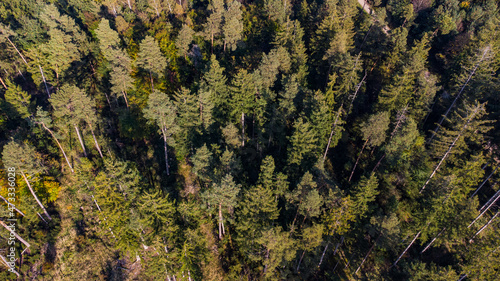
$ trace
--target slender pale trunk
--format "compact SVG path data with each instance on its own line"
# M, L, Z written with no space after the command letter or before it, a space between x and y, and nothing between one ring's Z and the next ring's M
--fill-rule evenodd
M322 254L319 262L318 267L320 267L322 263L327 250L330 242L327 242L327 243L324 250Z
M12 203L8 202L8 200L4 198L4 197L0 195L0 199L2 199L8 206L9 204L9 207L14 209L15 210L21 215L24 217L25 215L24 213L15 207Z
M132 10L132 8L130 0L127 0L128 5L130 10Z
M298 273L300 269L300 265L306 252L305 250L304 250L301 256L297 266L296 270Z
M162 128L162 129L164 144L164 149L166 168L167 175L169 175L169 170L168 155L167 138L167 132L165 127Z
M439 232L437 236L432 239L428 244L421 252L422 255L435 241L446 229L446 227L444 228Z
M74 123L74 127L78 137L80 143L85 156L86 157L88 157L87 154L80 132L77 125L75 124Z
M394 265L398 265L397 264L401 258L408 250L416 240L419 236L421 232L420 230L411 242L403 252L398 258L395 262L391 267L396 266Z
M457 101L460 97L463 91L467 85L470 81L472 77L475 73L479 66L479 65L484 59L486 55L490 48L490 46L486 47L483 53L481 58L475 66L465 83L462 87L452 103L440 120L439 124L435 129L430 138L428 141L429 144L433 139L438 131L440 126L446 118L449 113L456 103Z
M3 85L5 89L8 89L6 85L2 79L1 78L0 76L0 81L2 85Z
M354 173L360 158L367 144L370 139L370 137L368 137L364 144L360 153L356 161L351 173L348 181L350 182Z
M222 236L224 232L223 222L222 209L221 203L219 203L219 239L222 239Z
M475 191L471 196L470 198L474 197L477 193L483 186L491 177L498 169L500 166L500 165L497 165L497 166L494 170L482 183Z
M57 143L60 149L63 154L68 165L72 172L73 174L74 172L74 171L65 152L64 151L60 143L55 136L51 130L47 127L46 126L43 122L41 122L42 126L48 131Z
M475 235L468 241L471 243L472 243L474 238L478 235L491 224L492 221L500 214L500 210L498 210L494 216L489 220L487 224L484 225L481 229L477 231Z
M28 65L27 61L26 60L19 50L18 49L8 37L7 35L6 38L8 41L16 51L22 59L25 64Z
M7 226L5 222L0 220L0 224L10 232L22 243L28 248L30 247L30 244L17 234L13 229L8 226Z
M488 207L488 205L489 207L492 201L497 199L500 194L500 188L485 204L481 207L479 211L482 212L484 208Z
M103 158L103 155L97 140L91 123L87 118L87 121L89 125L90 130L94 140L96 148L97 149L99 153L101 158Z
M50 94L46 81L43 71L42 67L39 65L38 64L40 72L41 73L44 84L49 98L51 97Z
M4 256L2 255L0 255L0 258L3 262L7 268L9 268L10 271L17 275L18 279L20 276L20 274L16 271L14 267L11 267L8 263L8 262Z
M112 230L111 229L107 223L106 217L104 216L103 218L106 224L107 225L108 225L108 229L112 235L114 239L115 238L116 240L116 237ZM93 194L92 197L92 198L97 207L99 212L102 213L102 211L95 198Z
M154 87L152 73L150 69L149 73L150 71L150 78L151 82L152 92L154 91Z
M226 49L226 44L227 44L226 40L224 40L223 51L224 53Z
M122 93L124 97L126 104L127 108L129 108L129 105L126 92L124 91L122 91Z
M52 220L51 216L50 216L45 208L35 193L31 186L31 185L28 180L23 171L21 169L21 174L25 181L30 191L38 204L42 209L49 220Z
M323 156L323 160L325 160L329 149L330 147L332 138L335 132L335 130L338 120L339 119L343 104L342 104L339 109L337 113L336 119L335 120L332 126L332 129L329 138L328 143Z
M474 112L471 115L471 116L464 125L463 127L446 152L432 173L429 178L423 186L419 193L423 193L422 192L435 174L441 165L447 157L451 151L455 144L461 136L463 132L467 127L470 122L477 112L478 108L476 108Z
M243 112L241 117L242 131L242 147L246 146L245 145L245 115Z
M368 257L376 245L378 241L382 235L382 232L377 238L372 246L369 250L365 257L364 258L362 262L359 266L355 272L356 275Z
M488 205L489 206L485 208L484 211L483 211L469 224L468 228L469 228L480 218L489 210L491 206L495 205L496 201L500 198L500 196L497 196L495 200L493 200L493 202Z
M364 76L358 85L357 84L356 90L351 101L347 112L349 113L351 110L355 99L363 83L367 76L367 72L365 70L365 74Z

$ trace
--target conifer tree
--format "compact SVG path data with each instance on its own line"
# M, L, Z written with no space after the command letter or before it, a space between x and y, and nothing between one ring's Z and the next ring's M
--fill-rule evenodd
M361 151L351 172L349 179L349 181L351 180L357 165L362 154L366 146L374 147L379 146L385 141L386 137L386 132L388 128L390 120L389 117L389 112L381 112L371 116L367 121L362 124L362 129L363 138L365 141L362 147Z
M229 100L229 91L228 87L226 83L227 79L223 72L226 70L222 67L221 67L214 54L211 57L209 70L204 76L204 80L206 83L206 87L205 91L209 92L209 96L214 108L214 114L215 119L221 122L227 113L228 109Z
M243 26L241 6L240 2L236 1L232 1L232 2L228 4L228 8L224 15L225 20L223 28L224 40L224 45L223 50L226 51L226 46L232 49L232 51L236 50L238 41L242 40L242 35L244 26Z
M290 164L300 165L304 163L304 160L308 161L312 161L318 148L317 145L317 137L310 123L304 120L304 118L298 118L294 125L294 131L293 135L289 138L291 145L288 152L288 160Z
M140 42L140 50L138 54L137 63L136 61L138 67L148 72L151 80L152 92L154 91L153 77L163 78L167 63L166 59L161 52L157 42L154 38L150 36L146 36L146 38Z
M2 153L2 160L7 167L13 167L20 173L26 184L31 193L40 207L44 212L44 213L49 220L52 219L38 197L33 189L29 179L35 177L44 171L44 169L40 162L39 158L37 157L35 149L31 146L26 144L19 144L12 140L4 146Z
M79 128L80 123L84 120L86 113L84 112L85 104L89 104L88 98L83 91L75 86L69 85L64 85L60 90L51 97L50 101L54 109L54 116L59 119L65 124L72 126L75 130L77 134L80 143L85 156L87 158L87 154Z
M178 55L186 57L189 50L190 45L193 40L193 37L195 33L192 28L188 25L187 24L183 24L176 41L175 43L178 50Z
M211 42L212 54L213 52L214 43L217 38L222 32L222 23L224 19L224 0L213 0L209 2L208 10L210 14L204 26L204 34L205 40L209 40Z
M150 94L147 105L143 110L143 115L159 128L159 133L163 136L164 146L165 162L167 175L170 175L168 156L168 148L167 143L172 141L172 137L178 130L178 126L176 118L176 108L174 104L167 95L163 93L157 90Z
M220 183L214 183L211 189L204 192L203 196L208 204L212 206L217 206L218 210L219 237L220 240L225 233L225 229L223 219L223 210L231 211L236 206L236 202L237 196L241 189L241 185L235 183L231 175L226 175L221 181Z
M58 145L59 148L64 156L70 170L71 170L73 174L74 172L73 168L62 146L52 130L51 131L52 125L52 120L49 115L48 112L44 111L40 106L38 108L37 106L37 111L35 120L35 124L39 124L40 125L51 135Z

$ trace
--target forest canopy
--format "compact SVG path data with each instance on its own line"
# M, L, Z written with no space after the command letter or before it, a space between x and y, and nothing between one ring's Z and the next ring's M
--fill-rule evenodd
M499 2L491 0L460 1L456 0L240 0L12 0L0 2L0 199L0 280L497 280L500 275L500 148L500 67L500 27Z

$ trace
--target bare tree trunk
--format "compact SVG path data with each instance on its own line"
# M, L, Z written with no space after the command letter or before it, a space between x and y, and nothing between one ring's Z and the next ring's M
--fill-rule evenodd
M433 238L423 250L422 250L420 254L423 254L434 242L446 229L446 227L444 228L439 232L437 236Z
M219 221L218 225L219 229L219 239L222 240L222 231L223 233L222 226L222 216L221 205L219 202Z
M154 87L152 73L150 69L149 73L150 71L150 78L151 82L152 92L154 91Z
M498 169L500 165L497 165L497 166L493 171L482 183L475 191L471 196L470 198L474 197L477 193L483 186L491 177Z
M19 55L22 59L25 64L28 65L27 61L26 60L19 50L18 49L8 37L7 35L6 38L9 42L14 48Z
M365 257L364 258L362 262L359 266L355 272L356 275L360 269L376 245L379 239L382 235L382 233L379 234L379 235L372 246L369 250Z
M73 174L74 172L74 171L63 149L60 143L55 136L51 130L47 127L46 126L43 122L40 122L44 128L48 131L57 143L66 160L67 163L72 172Z
M432 134L428 142L429 143L432 141L439 129L439 127L447 116L457 101L460 97L467 84L468 84L472 77L475 73L479 66L479 65L484 59L486 55L490 48L489 46L485 48L485 49L480 60L477 63L459 92L450 106L442 117L438 125Z
M21 237L13 230L8 226L4 223L6 222L0 220L0 225L1 225L14 235L16 238L28 248L30 247L30 244Z
M242 147L246 146L245 145L245 114L242 112L241 122L242 126Z
M124 97L126 104L127 108L129 108L129 106L127 96L125 91L122 91L122 93Z
M487 224L486 224L477 232L476 233L469 241L471 243L472 243L474 238L490 225L493 220L500 214L500 210L498 210L496 214L489 220Z
M480 218L489 210L491 206L493 206L500 197L500 196L497 196L496 199L485 208L484 211L483 211L469 224L468 228L469 228Z
M75 123L74 127L76 131L78 138L84 153L85 157L88 157L87 154L82 138L77 125Z
M46 81L42 68L39 64L38 66L39 66L40 73L41 73L44 84L49 98L51 97L50 94Z
M16 271L14 267L11 267L8 263L8 262L4 256L2 255L0 255L0 259L2 260L6 267L8 267L10 271L16 274L19 279L20 275L17 271Z
M296 270L298 273L300 269L300 265L304 256L306 252L305 250L304 250L301 256L297 266Z
M420 230L411 242L403 252L398 258L395 262L391 267L396 266L394 265L398 265L397 264L401 258L408 250L416 240L419 236L421 232Z
M328 248L330 242L327 242L327 243L320 259L320 263L319 261L318 267L320 267L323 261L323 259Z
M352 99L351 100L347 113L348 115L351 110L353 105L353 103L354 101L358 93L358 92L367 76L367 72L365 70L365 74L364 76L358 85L357 84L356 90L354 94Z
M370 138L371 137L368 137L364 144L360 153L356 161L351 173L348 181L350 182L356 168L360 158L364 150L364 149L368 142Z
M91 132L92 135L95 143L96 149L97 149L99 153L101 158L103 158L103 155L97 140L92 127L91 123L87 118L87 121L89 125Z
M323 160L325 160L327 155L328 150L329 150L332 138L334 134L337 123L342 109L343 104L342 104L339 109L337 113L337 115L332 127L332 129L329 138L328 143L323 156Z
M43 205L39 199L36 195L23 171L21 169L21 174L25 181L30 191L40 207L42 208L45 214L49 220L52 220L51 216L48 213Z
M479 211L482 212L484 208L487 208L485 207L490 206L491 201L496 200L500 194L500 188L485 204L481 207Z
M168 176L169 174L169 170L168 155L167 138L167 134L166 129L164 126L162 129L163 134L164 146L164 153L166 165L166 170Z
M21 215L24 217L25 215L24 213L15 207L15 205L11 204L13 203L8 202L8 200L4 198L4 197L0 195L0 199L1 199L8 205L15 210Z
M105 215L103 218L105 222L108 227L108 229L112 235L115 239L116 241L116 237L115 235L111 229L108 224ZM92 197L92 198L97 207L99 212L102 213L102 211L95 198L93 194Z
M455 144L462 135L463 132L467 127L470 122L477 112L477 107L474 112L471 115L471 116L464 125L463 127L446 152L426 182L421 189L419 193L423 193L422 192L433 177L440 167L451 151Z
M3 85L6 90L8 89L6 85L2 79L1 78L0 76L0 81L2 85Z

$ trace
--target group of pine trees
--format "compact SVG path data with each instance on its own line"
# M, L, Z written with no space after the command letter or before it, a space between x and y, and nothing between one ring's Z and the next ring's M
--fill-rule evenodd
M456 0L368 0L363 7L356 0L260 0L256 1L216 0L203 1L185 0L13 0L0 2L0 122L1 180L0 280L339 280L497 280L500 275L500 188L499 109L500 19L498 2L491 0L460 1ZM16 168L15 216L18 220L15 231L8 227L8 167ZM6 257L10 233L16 237L16 272L9 272Z

